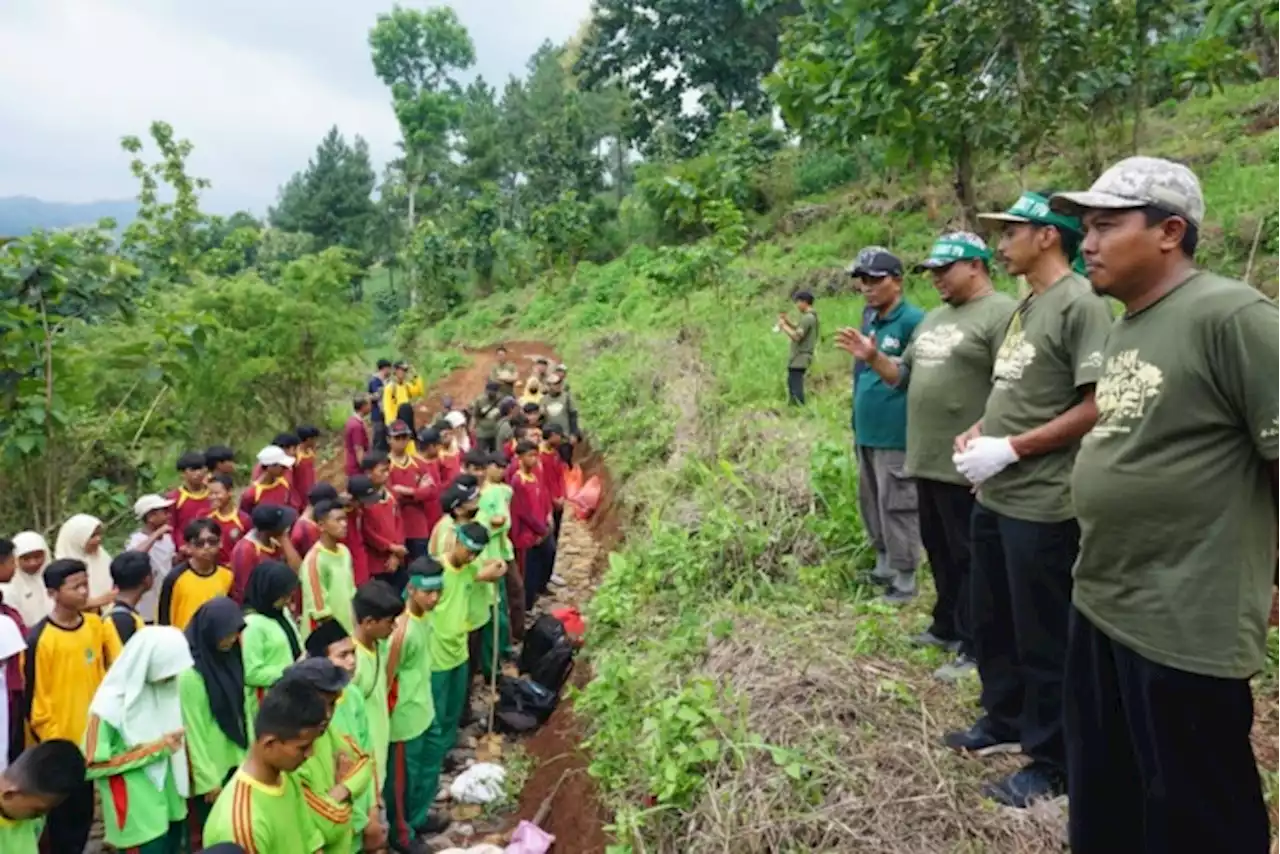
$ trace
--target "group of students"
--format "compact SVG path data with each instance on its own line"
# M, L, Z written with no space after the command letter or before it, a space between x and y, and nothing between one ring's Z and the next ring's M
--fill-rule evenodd
M998 257L1010 274L1024 277L1030 292L1019 301L994 290L989 271L994 255L978 234L944 234L916 269L929 272L944 305L926 314L902 299L902 262L884 247L868 247L849 268L868 304L862 329L840 329L836 343L855 357L854 427L863 522L877 558L870 579L886 587L889 602L911 599L921 540L938 590L932 625L915 642L953 650L959 658L938 672L944 678L977 668L983 713L969 729L946 734L945 745L975 756L1021 751L1028 764L983 789L996 802L1022 808L1040 798L1067 793L1073 852L1267 851L1269 822L1249 736L1254 712L1249 679L1265 666L1265 639L1276 574L1278 323L1277 305L1247 284L1197 269L1194 262L1205 206L1198 179L1185 165L1138 156L1111 166L1086 193L1025 192L1007 211L979 215L999 231ZM1104 296L1122 304L1117 319Z
M425 850L420 838L447 828L448 817L432 808L479 674L490 678L523 636L526 614L551 581L566 473L577 438L577 421L560 366L553 374L543 359L524 383L502 357L483 393L465 413L449 407L429 426L414 432L415 398L395 402L398 417L380 431L387 447L377 448L369 394L359 394L345 432L346 487L316 481L315 446L321 432L303 425L260 451L251 480L236 499L234 451L220 447L179 457L179 485L167 495L143 495L134 505L139 527L114 559L102 547L103 524L90 516L73 516L60 530L52 561L42 536L29 531L0 542L0 805L0 849L9 854L81 852L89 836L97 787L106 843L122 851L174 854L225 844L264 854Z

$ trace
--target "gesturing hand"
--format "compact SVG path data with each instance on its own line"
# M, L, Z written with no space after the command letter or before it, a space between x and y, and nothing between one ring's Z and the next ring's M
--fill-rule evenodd
M874 334L869 336L854 328L848 327L838 330L836 336L836 343L839 348L849 353L859 360L868 361L874 357L878 351Z

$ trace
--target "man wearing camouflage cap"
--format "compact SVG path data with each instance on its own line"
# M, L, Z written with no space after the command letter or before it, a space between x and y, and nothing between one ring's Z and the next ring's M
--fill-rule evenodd
M974 669L969 621L970 524L974 502L971 485L952 463L954 437L979 420L991 389L993 364L1016 301L994 289L989 270L991 252L977 235L953 232L940 237L921 269L928 269L944 305L927 314L900 359L881 352L870 334L851 329L839 330L836 342L890 385L907 391L905 472L914 479L918 501L919 530L934 579L937 596L930 628L913 640L919 644L937 646L957 653L955 661L938 669L936 677L951 682Z
M1065 790L1065 748L1062 732L1062 700L1072 568L1078 551L1079 531L1071 501L1069 479L1080 438L1092 427L1095 418L1094 387L1101 370L1101 351L1113 318L1108 306L1070 266L1081 237L1080 221L1050 211L1046 193L1024 193L1008 211L980 216L1001 226L998 255L1009 274L1026 277L1031 293L1015 308L994 361L992 388L979 423L956 439L953 462L978 491L972 518L970 600L974 650L982 683L983 716L967 731L948 733L944 741L952 748L984 755L1016 742L1031 762L1018 771L983 788L984 794L1001 803L1020 808Z
M1198 180L1185 166L1151 157L1132 157L1109 168L1087 192L1056 194L1050 206L1065 215L1082 215L1086 231L1082 252L1094 287L1125 305L1104 348L1096 395L1097 423L1083 440L1072 476L1072 494L1081 527L1065 681L1071 848L1077 854L1120 851L1268 851L1268 819L1249 736L1254 710L1248 679L1265 666L1266 626L1276 562L1276 503L1280 316L1275 305L1243 282L1197 270L1193 261L1205 207Z

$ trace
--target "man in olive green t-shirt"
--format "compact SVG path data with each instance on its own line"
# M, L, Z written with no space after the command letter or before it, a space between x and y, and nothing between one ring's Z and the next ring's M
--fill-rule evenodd
M791 296L800 315L794 325L784 313L778 314L778 328L786 334L790 340L788 371L788 386L789 404L802 406L805 402L804 383L804 375L810 365L816 348L818 337L818 319L813 309L814 296L809 291L797 291Z
M1027 192L1006 212L981 215L1001 225L998 254L1009 273L1026 277L1031 293L1018 305L1008 325L993 368L993 384L981 420L956 440L955 467L978 489L971 529L972 558L970 600L975 655L982 684L983 716L967 731L949 733L943 741L953 749L983 754L1017 741L1030 761L1024 768L984 787L983 794L1005 805L1023 808L1036 799L1055 796L1065 790L1065 749L1062 733L1062 685L1071 591L1071 568L1078 552L1079 530L1071 504L1069 479L1080 438L1092 427L1095 418L1094 389L1101 369L1101 352L1112 321L1110 308L1070 266L1083 232L1078 219L1050 212L1046 193Z
M1185 166L1150 157L1131 157L1109 168L1087 192L1054 196L1053 208L1085 217L1084 257L1096 288L1125 304L1105 347L1097 394L1098 421L1082 442L1071 483L1081 529L1065 681L1070 807L1070 843L1073 852L1170 851L1267 852L1269 825L1250 737L1254 706L1248 679L1267 665L1265 647L1276 559L1279 315L1275 304L1246 284L1199 271L1193 260L1205 206L1197 178Z
M945 304L926 315L900 358L881 349L876 338L853 329L842 329L836 342L875 372L886 384L906 391L906 435L905 473L913 478L917 495L919 529L935 583L937 597L929 629L913 640L918 644L937 646L958 653L955 661L937 670L937 677L951 682L974 669L969 623L970 524L974 501L971 486L952 463L954 437L979 420L991 388L993 363L1015 304L1011 297L995 291L989 272L990 251L977 235L959 232L941 236L921 266L932 273L933 284Z

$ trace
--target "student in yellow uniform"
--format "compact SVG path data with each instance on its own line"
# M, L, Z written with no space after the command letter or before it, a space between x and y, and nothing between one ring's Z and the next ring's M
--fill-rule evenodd
M87 566L78 559L58 559L49 564L44 573L44 583L54 602L50 615L36 625L29 634L24 673L28 699L27 727L35 740L67 739L79 745L84 735L91 701L105 674L106 642L102 621L95 613L84 612L90 599ZM87 843L93 818L93 793L91 785L85 782L51 812L44 838L51 852L80 852Z
M139 551L124 551L112 559L110 569L112 581L116 591L115 599L104 621L108 649L111 653L105 663L108 668L112 665L117 655L114 651L126 644L135 633L146 625L138 610L139 604L154 584L153 568L149 554Z
M0 774L0 850L6 854L37 854L46 816L85 785L85 762L79 747L67 739L52 739L29 748Z
M105 841L116 850L150 854L183 854L189 778L178 677L193 664L183 634L171 627L147 627L138 631L125 647L119 660L110 668L91 704L84 748L88 763L87 777L96 782L102 807Z
M161 625L171 625L183 631L200 606L213 599L231 594L233 575L229 567L218 563L222 534L219 524L210 517L190 521L183 532L187 558L165 577L160 594L156 621Z
M382 390L382 411L388 420L393 420L401 405L405 403L410 403L424 395L425 391L422 379L416 375L410 378L409 374L414 370L408 363L402 361L395 363L393 376L386 381Z

